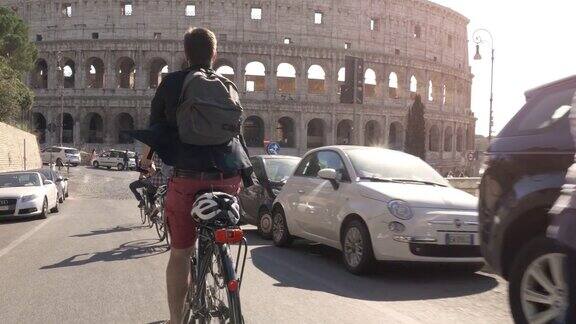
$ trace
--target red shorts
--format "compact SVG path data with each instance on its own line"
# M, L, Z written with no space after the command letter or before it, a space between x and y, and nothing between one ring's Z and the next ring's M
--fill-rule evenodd
M192 247L195 242L197 234L197 223L192 219L191 212L196 194L200 191L209 190L224 192L236 196L239 192L241 181L241 177L237 176L231 178L220 180L203 180L183 178L176 177L171 179L168 185L168 190L166 198L165 210L168 223L171 242L171 246L176 249L186 249Z

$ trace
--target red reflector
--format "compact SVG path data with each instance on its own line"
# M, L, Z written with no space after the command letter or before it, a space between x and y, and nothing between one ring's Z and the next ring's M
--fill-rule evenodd
M227 285L230 292L236 292L238 289L238 281L236 280L230 280Z
M238 228L234 228L236 229L219 229L215 231L215 240L217 243L224 244L232 244L239 243L243 238L243 233L242 229Z

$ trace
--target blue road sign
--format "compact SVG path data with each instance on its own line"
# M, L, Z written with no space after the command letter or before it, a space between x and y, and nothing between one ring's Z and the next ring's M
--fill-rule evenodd
M279 144L275 142L270 142L266 147L266 152L271 155L278 155L280 150L280 146Z

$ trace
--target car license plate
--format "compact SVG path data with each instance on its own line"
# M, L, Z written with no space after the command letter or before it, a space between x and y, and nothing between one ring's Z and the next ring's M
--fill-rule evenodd
M4 211L9 210L9 206L0 206L0 211Z
M473 234L446 234L446 244L449 245L473 245L474 239L474 238Z

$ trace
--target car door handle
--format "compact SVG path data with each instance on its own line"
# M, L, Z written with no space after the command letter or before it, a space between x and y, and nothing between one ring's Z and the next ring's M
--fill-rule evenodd
M301 189L296 191L300 194L304 194L305 192L306 191Z

